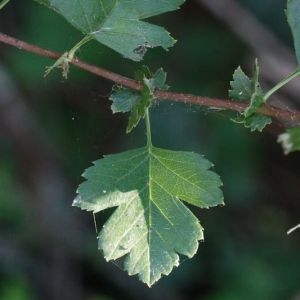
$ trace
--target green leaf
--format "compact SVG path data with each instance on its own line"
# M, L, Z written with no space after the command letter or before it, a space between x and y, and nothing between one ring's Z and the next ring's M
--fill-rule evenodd
M118 88L114 88L109 98L114 103L111 105L111 109L113 113L116 113L123 112L121 113L130 112L135 105L140 101L140 94L134 91L127 88L126 88L116 87Z
M251 79L244 73L240 67L236 69L233 75L233 81L230 82L231 89L229 91L229 97L234 100L246 102L249 102L249 106L243 111L237 119L234 119L235 122L244 124L245 128L250 128L251 131L262 131L266 126L272 122L272 120L270 117L258 114L257 111L264 103L264 94L261 88L258 80L259 74L259 67L256 59L253 70L253 75Z
M151 105L154 99L154 93L155 89L168 89L168 86L165 84L166 80L166 74L162 68L158 69L154 74L151 72L147 66L142 66L142 68L135 73L135 78L143 83L143 90L142 88L140 99L135 105L132 109L129 119L128 125L126 131L129 134L138 124L141 118L144 118L146 111Z
M169 87L170 86L166 85L166 79L167 73L161 68L160 68L154 73L153 78L153 85L156 89L165 90L169 89Z
M151 105L154 98L153 91L150 84L149 80L145 78L144 81L144 86L141 92L141 94L140 99L132 109L126 130L127 133L130 133L138 124L141 119L145 117L146 111Z
M125 57L139 62L142 59L148 48L158 47L162 47L166 50L173 45L175 41L164 28L142 21L144 19L178 9L185 0L157 0L153 1L145 0L82 0L63 0L35 0L45 5L60 14L75 27L83 33L90 36L99 42L122 54Z
M229 98L234 100L245 101L249 101L252 95L252 83L248 76L244 73L240 66L235 70L235 71L233 75L233 81L230 82L231 89L229 91Z
M184 255L190 258L196 253L198 246L198 241L203 239L203 229L198 220L192 213L179 199L201 208L207 208L223 204L223 196L220 189L221 181L217 174L208 169L213 165L201 156L195 153L189 152L171 151L157 148L150 145L145 147L107 156L94 162L94 166L87 169L83 175L87 180L78 187L78 195L74 201L73 205L95 213L111 207L117 207L100 232L98 237L99 249L102 250L107 261L114 260L125 256L124 268L131 275L138 274L139 278L149 286L153 285L163 275L168 275L174 267L179 265L179 255Z
M287 3L287 9L286 11L288 22L290 26L292 32L296 54L297 60L298 60L298 64L300 64L300 1L298 0L288 0Z
M244 73L240 67L236 69L233 75L233 81L230 82L231 89L229 91L229 97L234 100L250 102L249 106L244 110L243 114L246 118L255 113L260 106L264 103L263 95L264 95L259 83L258 79L259 73L259 67L256 59L253 70L253 75L252 80Z
M290 152L299 151L300 149L300 127L293 127L295 128L286 129L288 130L284 133L279 135L277 141L282 145L284 152L286 155L290 153Z
M235 119L233 119L234 122L243 124L245 127L250 129L251 131L252 132L257 131L262 132L263 129L268 125L272 123L272 119L270 117L262 115L256 114L254 114L249 117L246 118L241 116Z
M126 131L128 133L132 131L138 124L141 119L145 117L146 110L150 107L153 102L154 98L154 93L155 89L168 89L168 86L166 84L166 72L164 72L162 68L158 69L154 74L151 72L147 66L142 66L135 74L135 79L140 81L143 85L143 89L140 93L126 88L115 88L112 92L110 98L113 102L111 108L113 113L120 112L127 112L131 111L128 124Z

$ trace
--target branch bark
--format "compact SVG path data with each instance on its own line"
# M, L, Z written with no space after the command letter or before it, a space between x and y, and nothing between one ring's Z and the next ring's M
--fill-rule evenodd
M220 109L242 112L248 105L247 103L231 101L226 99L210 98L189 94L170 92L172 91L163 91L159 90L155 92L155 96L160 100L180 102ZM115 83L138 91L141 90L142 86L139 82L121 75L83 61L75 57L71 62L73 65L88 72L111 81ZM61 57L61 53L56 52L36 46L2 33L0 33L0 42L7 44L22 50L55 60ZM285 123L292 124L295 126L300 124L300 111L288 111L268 105L264 105L257 111L260 113L274 118L284 125Z

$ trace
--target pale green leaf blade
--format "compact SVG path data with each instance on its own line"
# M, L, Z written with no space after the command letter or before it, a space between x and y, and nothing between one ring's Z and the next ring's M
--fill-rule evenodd
M286 129L288 130L284 133L279 135L277 141L282 145L284 152L286 155L292 152L299 151L300 151L300 127L293 127L295 128Z
M175 195L181 199L189 203L202 208L207 208L218 205L223 205L222 194L221 190L216 188L216 186L221 186L222 184L219 176L214 172L207 170L212 167L212 164L207 160L196 153L191 152L173 151L156 148L154 148L152 152L152 161L154 176L159 185L170 194ZM198 171L202 169L202 173Z
M125 88L114 88L109 98L112 102L111 109L113 113L117 113L121 112L122 113L129 112L134 108L132 107L136 106L139 101L141 96L136 92L132 90Z
M164 28L142 21L143 19L178 9L185 0L158 0L154 1L144 0L134 0L130 1L126 0L79 0L75 1L71 0L36 0L40 3L44 4L55 11L60 14L75 27L83 33L92 36L94 39L118 52L127 58L137 61L141 60L148 48L159 47L167 49L173 45L175 41Z
M287 9L286 11L288 22L290 26L292 32L296 54L297 60L298 60L298 64L300 64L300 1L298 0L288 0L287 3Z
M141 280L150 286L158 280L163 275L168 275L174 267L179 265L179 255L191 257L196 253L199 240L203 239L203 230L198 220L191 212L179 199L183 200L201 207L208 207L223 204L223 197L220 188L221 182L219 176L209 170L212 164L198 154L186 152L177 152L151 147L144 147L117 154L107 156L103 159L96 161L94 166L89 168L83 175L87 180L79 186L78 195L73 204L83 209L95 212L111 207L118 206L99 234L99 247L107 260L113 260L125 256L125 268L131 276L137 274Z

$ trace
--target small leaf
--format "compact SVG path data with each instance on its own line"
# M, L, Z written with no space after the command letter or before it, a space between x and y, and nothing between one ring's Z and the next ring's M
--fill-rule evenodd
M166 80L166 72L164 72L162 68L159 69L153 74L147 66L142 66L135 74L135 79L143 83L143 90L139 93L126 88L117 88L112 91L110 98L113 102L111 108L113 113L120 112L127 112L131 111L128 124L126 131L128 133L132 131L138 124L141 119L144 118L146 111L151 105L154 99L154 93L155 89L168 89L168 86L165 84Z
M240 66L235 70L235 71L233 75L233 81L230 82L231 89L229 91L229 98L235 100L245 101L249 101L252 95L252 85L251 81L248 76L244 73Z
M165 90L169 89L169 87L170 86L166 85L166 81L167 73L161 68L159 68L155 73L153 76L153 84L156 89Z
M297 60L298 60L298 64L300 64L300 0L288 0L287 3L287 9L286 11L288 22L290 26L292 33L294 41L295 48Z
M286 133L280 134L277 140L279 144L280 142L282 146L284 151L284 154L289 154L290 152L299 151L300 149L300 127L295 127L293 128L287 129Z
M137 126L140 120L140 119L145 117L146 110L150 107L154 98L153 92L151 88L149 86L149 80L145 78L144 81L144 86L141 92L140 100L138 101L132 109L129 119L127 129L126 127L126 132L129 133Z
M257 131L262 132L263 129L268 125L272 123L272 119L270 117L262 115L256 114L254 114L249 117L246 118L242 116L241 118L241 116L235 119L233 119L234 122L243 124L245 127L250 129L251 131L252 132Z
M183 4L184 0L157 0L153 1L145 0L107 0L103 1L95 0L35 0L38 2L45 5L49 8L52 9L61 15L76 28L87 36L90 36L99 42L118 52L125 57L135 61L141 61L148 48L161 47L167 49L173 45L175 41L164 28L142 21L144 19L178 9Z
M231 89L229 91L229 97L234 100L246 102L249 102L249 106L241 113L238 118L232 120L237 123L242 123L246 128L250 128L251 131L262 131L266 126L272 122L272 120L270 117L258 114L257 111L264 103L264 94L261 88L258 80L259 74L259 67L256 59L253 70L253 76L251 79L244 73L240 67L236 69L233 75L233 81L230 82Z
M229 97L234 100L251 102L250 104L243 113L244 117L248 117L256 112L259 107L263 104L263 97L264 95L262 90L258 81L259 69L257 60L255 60L254 68L253 73L253 78L251 79L244 73L240 67L236 69L233 75L233 81L230 82L231 88L229 91Z
M114 103L111 105L111 109L113 113L116 113L123 112L121 113L130 112L135 105L140 101L140 94L130 89L116 87L118 88L114 88L109 98Z
M201 208L207 208L223 204L223 196L220 189L221 181L217 174L208 169L213 165L197 153L164 150L152 146L140 148L113 155L109 155L95 162L93 166L87 169L83 175L87 180L78 187L78 195L74 201L73 205L95 213L111 207L117 207L98 235L99 247L107 261L116 259L125 256L124 268L131 275L137 274L142 281L151 286L164 275L168 275L174 267L179 265L180 255L184 255L190 258L196 253L198 246L198 241L203 239L203 229L195 216L179 199Z

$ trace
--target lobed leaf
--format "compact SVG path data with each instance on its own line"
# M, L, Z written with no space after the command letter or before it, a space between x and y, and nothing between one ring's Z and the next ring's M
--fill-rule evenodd
M92 37L99 42L122 54L125 57L139 62L142 59L148 48L161 47L167 49L173 45L175 41L164 28L142 21L144 19L178 9L183 4L184 0L157 0L153 1L149 0L75 0L35 0L54 10L61 15L70 23L84 34Z
M203 229L198 220L193 214L179 199L201 208L206 208L223 204L223 196L220 189L221 181L217 174L208 169L213 165L197 153L171 151L149 146L116 154L106 156L102 159L96 161L93 166L87 169L83 175L87 180L78 187L78 195L74 201L73 205L95 213L111 207L117 207L100 232L98 238L99 249L102 250L107 261L116 259L125 256L124 268L131 275L136 275L149 286L153 285L163 275L168 275L174 267L179 265L179 255L191 257L196 253L198 246L198 241L203 239Z

